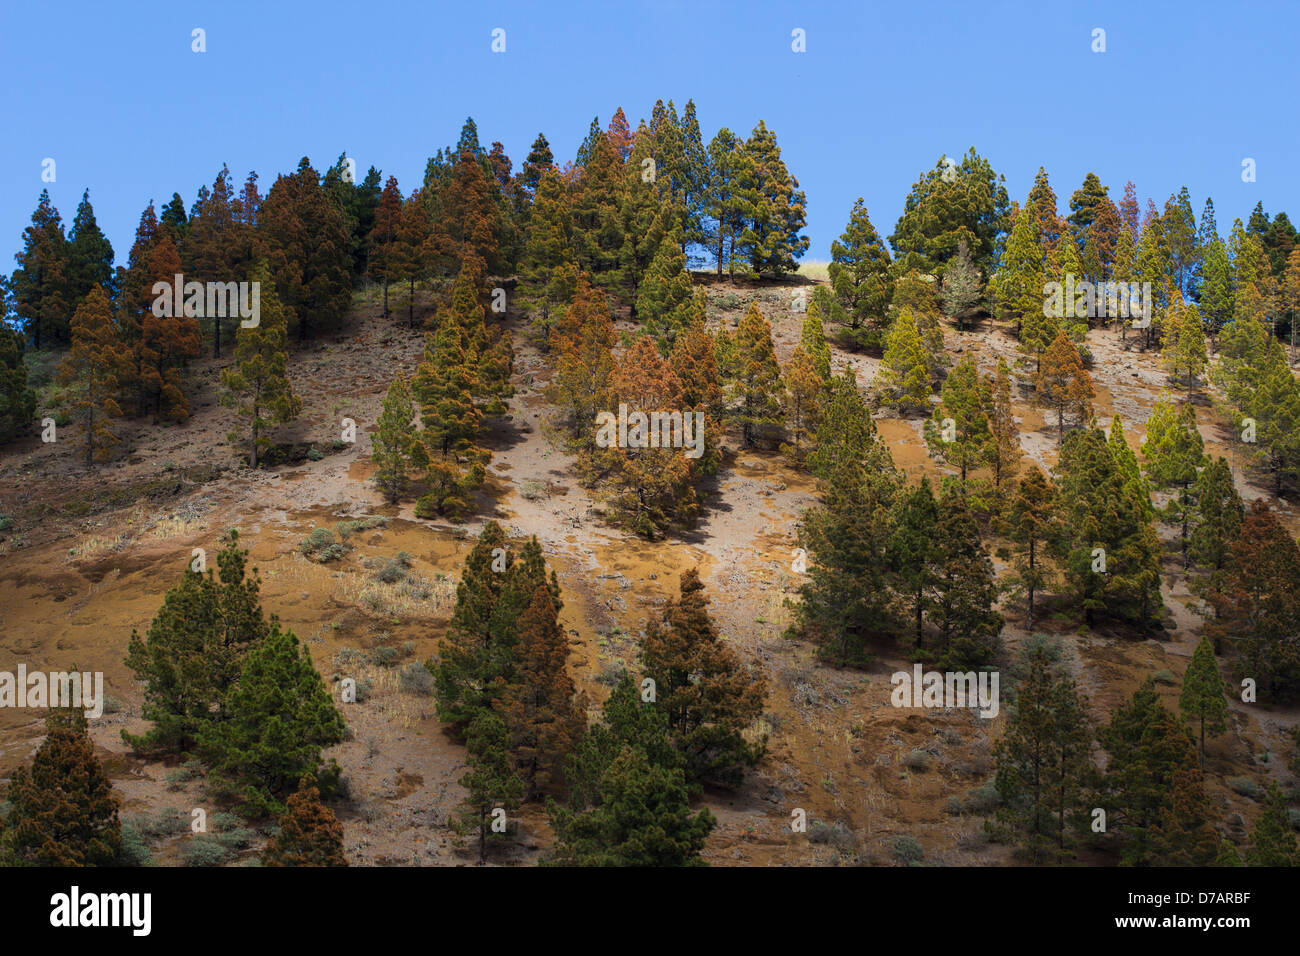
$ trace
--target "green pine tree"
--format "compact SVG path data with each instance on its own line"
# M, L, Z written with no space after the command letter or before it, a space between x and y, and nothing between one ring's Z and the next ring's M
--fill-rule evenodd
M1206 732L1217 735L1227 731L1228 709L1226 699L1227 688L1218 669L1212 642L1203 636L1184 674L1182 690L1179 699L1179 706L1184 718L1199 725L1199 753L1201 766L1204 766Z

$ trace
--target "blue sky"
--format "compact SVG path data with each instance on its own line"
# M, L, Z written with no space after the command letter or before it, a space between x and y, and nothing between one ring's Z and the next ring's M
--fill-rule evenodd
M305 154L322 170L342 152L397 176L405 192L420 181L427 156L455 139L466 115L474 116L484 145L500 139L517 167L538 131L545 132L559 160L571 159L595 114L605 123L621 104L634 127L658 98L695 101L706 140L722 125L746 135L760 118L776 131L787 163L807 193L809 258L825 259L859 194L882 235L892 231L911 183L942 154L958 156L973 144L1006 178L1011 197L1022 201L1040 164L1047 168L1063 209L1087 171L1095 170L1118 200L1128 178L1158 205L1185 183L1197 209L1212 194L1222 231L1258 203L1299 220L1295 70L1300 4L1120 3L722 3L630 0L625 3L267 3L221 2L16 4L0 12L0 70L6 97L4 148L0 150L0 270L7 274L39 195L44 157L58 163L51 194L69 227L83 189L88 187L99 220L123 262L142 208L180 192L187 205L227 162L237 183L255 168L264 191ZM191 30L206 30L207 53L191 52ZM791 30L806 30L807 53L791 52ZM491 53L491 31L506 29L506 53ZM1241 182L1244 157L1256 159L1257 181ZM1092 53L1092 30L1106 30L1106 53Z

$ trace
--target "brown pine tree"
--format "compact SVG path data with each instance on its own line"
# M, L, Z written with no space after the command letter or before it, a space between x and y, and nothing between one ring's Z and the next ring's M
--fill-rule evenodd
M391 280L402 277L403 257L400 240L403 206L401 193L396 177L390 176L385 185L375 212L375 221L369 239L372 251L369 262L369 271L371 276L380 280L383 286L383 314L385 318L390 317L389 300L389 288Z
M285 814L279 820L279 831L266 846L262 856L262 865L272 867L347 867L343 843L344 831L334 812L322 804L315 778L308 774L301 780L297 791L288 797Z
M183 308L175 316L157 317L151 309L143 313L140 337L135 349L135 366L138 370L141 400L144 405L152 405L155 423L161 419L180 421L188 418L190 412L181 377L181 370L189 359L198 357L200 353L200 327L197 319L186 315ZM173 276L181 271L180 257L170 237L164 232L149 253L148 271L158 281L171 282Z
M685 446L691 435L708 442L708 429L692 416L691 432L687 433L681 384L668 361L660 356L651 337L641 335L617 362L609 380L607 414L617 416L625 404L628 417L628 448L609 441L613 426L597 425L595 442L579 449L579 467L584 479L607 490L610 520L652 540L674 527L689 526L700 513L695 483L698 463L704 458ZM661 427L655 428L654 412L660 416ZM661 422L674 422L666 432ZM636 416L646 416L645 423L636 422ZM679 438L680 445L672 445L673 437Z
M52 711L46 719L47 735L29 766L17 768L10 780L7 797L11 807L4 836L3 857L16 864L34 866L106 866L115 864L121 843L118 802L107 774L95 754L82 711L74 709Z
M585 706L576 700L575 686L565 667L569 650L567 637L559 622L549 586L543 581L538 583L528 607L519 619L513 676L495 705L509 735L510 748L526 788L525 799L558 792L564 784L564 769L585 727Z
M87 468L96 461L106 459L119 439L110 426L110 418L123 415L115 397L124 379L130 378L131 362L130 352L120 341L108 297L103 288L96 285L78 308L71 321L72 346L60 364L58 371L59 382L66 386L75 415L83 427Z
M1094 393L1090 377L1084 367L1077 347L1066 332L1062 329L1042 356L1035 380L1036 400L1058 413L1058 441L1064 441L1065 418L1067 414L1077 418L1080 424L1087 424L1092 417L1092 401Z

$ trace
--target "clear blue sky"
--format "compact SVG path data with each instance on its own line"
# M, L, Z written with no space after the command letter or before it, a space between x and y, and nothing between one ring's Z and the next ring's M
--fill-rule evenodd
M911 183L943 153L957 157L973 144L1006 178L1011 197L1023 201L1039 165L1046 166L1063 209L1086 172L1095 170L1118 200L1128 178L1158 205L1185 183L1197 209L1212 194L1222 232L1257 203L1300 220L1296 74L1300 3L823 3L769 2L483 3L317 2L20 3L7 0L0 16L0 68L6 105L0 165L0 270L7 274L40 192L42 159L58 162L51 195L68 227L86 186L100 222L123 262L140 213L151 197L161 206L177 190L188 205L226 162L237 183L256 168L264 191L305 154L322 170L342 152L397 176L405 192L420 181L427 156L456 137L466 115L476 118L483 144L500 139L517 167L538 131L546 133L559 161L571 159L594 114L604 123L621 104L634 127L658 98L695 99L706 142L721 125L746 135L760 118L776 131L787 163L807 193L809 258L825 259L859 194L882 235L892 231ZM207 53L191 53L191 29L206 29ZM1241 182L1242 158L1257 160L1257 182ZM506 53L491 53L491 30L506 29ZM807 53L791 52L791 30L806 30ZM1090 51L1095 27L1106 29L1106 53Z

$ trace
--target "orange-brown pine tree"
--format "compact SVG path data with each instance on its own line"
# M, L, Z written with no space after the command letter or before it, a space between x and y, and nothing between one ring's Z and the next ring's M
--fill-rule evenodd
M347 867L343 844L344 831L334 812L322 804L314 776L308 775L301 780L297 791L288 798L285 813L279 821L280 830L267 845L262 856L262 865L276 867Z
M140 337L136 347L135 366L138 370L140 388L143 404L152 405L155 423L161 419L182 421L190 415L188 402L183 389L181 370L188 359L197 358L200 353L200 327L197 319L186 315L182 308L175 316L159 318L151 309L143 312ZM182 270L180 256L170 237L163 232L148 255L148 271L158 281L169 281Z
M59 382L66 386L74 412L83 429L87 467L109 456L111 447L120 440L110 426L110 418L123 415L115 397L131 370L131 352L119 339L108 297L101 285L96 285L79 306L71 321L72 346L60 364L58 374Z
M569 650L567 637L559 622L550 590L543 581L538 583L528 607L519 619L513 680L506 685L496 706L507 729L511 749L526 787L525 799L559 792L564 782L564 769L585 727L585 708L576 698L576 688L565 667Z
M1085 424L1092 418L1093 410L1092 401L1094 393L1090 377L1084 367L1077 346L1063 329L1043 354L1035 380L1036 396L1038 402L1058 413L1058 441L1064 441L1065 418L1067 414L1077 418L1080 424Z

